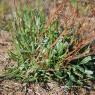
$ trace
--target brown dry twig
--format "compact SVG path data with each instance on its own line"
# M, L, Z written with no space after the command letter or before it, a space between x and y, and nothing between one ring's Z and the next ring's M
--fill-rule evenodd
M95 55L95 52L91 52L89 53L83 53L76 56L73 55L68 57L68 62L79 59L84 57L89 56ZM67 59L63 59L66 61L67 61Z
M76 50L75 48L72 52L68 53L68 55L63 59L68 60L72 59L70 60L75 59L79 57L75 57L74 59L75 54L79 52L80 50L81 49L94 40L95 40L95 32L94 34L89 36L90 37L85 40L82 40L82 42L78 42L80 43L76 46ZM83 56L85 56L85 52L84 54L77 55L82 57ZM91 53L92 54L90 51L89 55ZM95 54L94 51L93 54ZM88 55L86 55L86 56L87 56Z
M55 8L53 13L51 12L48 19L46 26L46 30L47 30L49 26L52 22L54 19L55 18L57 18L60 13L63 9L64 7L64 3L62 2L63 3L59 4L57 8Z

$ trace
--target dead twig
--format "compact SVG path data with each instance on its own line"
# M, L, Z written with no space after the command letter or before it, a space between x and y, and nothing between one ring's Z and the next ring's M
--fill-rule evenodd
M69 56L68 60L69 62L75 60L85 57L95 55L95 52L89 52L91 53L86 53L80 54L76 56L72 55L73 56ZM66 61L68 59L63 59Z

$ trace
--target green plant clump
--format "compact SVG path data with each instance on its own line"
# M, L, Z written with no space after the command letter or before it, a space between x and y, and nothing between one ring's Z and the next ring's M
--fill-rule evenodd
M24 8L18 11L17 12L15 19L14 17L15 26L14 24L15 31L13 34L13 39L15 48L13 52L12 50L10 53L11 58L15 61L17 62L17 66L13 68L9 68L8 73L8 77L25 82L48 82L52 80L57 81L61 83L66 83L64 84L69 86L76 85L82 85L91 79L94 79L94 71L90 69L91 65L88 65L91 63L92 57L90 56L84 57L77 60L70 61L70 62L65 61L66 56L68 55L71 50L71 44L70 42L73 38L72 30L69 31L69 33L71 34L62 36L64 35L59 36L61 33L65 31L64 29L62 30L60 26L60 22L57 19L52 22L46 30L46 27L47 17L44 13L43 11L30 9L25 6ZM57 40L56 44L52 47L52 45L55 41L56 38ZM88 49L88 48L89 47L85 48Z

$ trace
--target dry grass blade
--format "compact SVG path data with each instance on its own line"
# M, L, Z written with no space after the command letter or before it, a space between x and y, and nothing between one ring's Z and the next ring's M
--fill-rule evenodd
M75 60L77 60L84 57L95 55L95 52L85 53L85 52L82 54L80 54L76 56L74 55L68 57L68 62ZM66 58L65 60L67 60Z
M67 35L67 29L65 28L63 32L62 31L57 39L55 39L55 40L50 47L53 48L56 44L61 36L63 36Z
M90 37L84 40L81 41L83 42L79 42L79 43L76 47L72 52L68 52L70 53L66 56L65 60L69 60L69 58L74 56L75 54L79 52L79 50L86 46L86 45L90 43L94 40L95 40L95 33L94 33L89 36ZM84 54L83 53L83 55L84 55Z
M49 26L50 26L54 19L55 18L57 18L59 13L63 10L64 6L62 2L61 4L58 4L60 5L56 8L54 8L54 12L51 11L50 16L49 14L49 18L46 25L46 30L47 30Z

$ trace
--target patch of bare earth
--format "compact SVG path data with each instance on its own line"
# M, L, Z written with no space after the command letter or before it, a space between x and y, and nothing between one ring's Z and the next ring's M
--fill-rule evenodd
M7 51L8 53L8 51L11 47L11 43L10 34L7 32L1 31L0 34L0 75L3 75L5 68L9 63L10 65L9 59Z
M3 78L5 71L8 67L12 67L14 64L10 59L8 55L8 51L12 48L11 38L11 34L8 32L0 31L0 95L95 95L95 91L90 88L85 88L87 89L81 88L79 88L78 92L77 89L73 88L71 89L74 91L67 91L67 90L64 86L60 86L59 84L55 82L51 82L46 84L28 84L14 81L12 78L11 80L5 79L7 80L3 79ZM73 18L75 19L71 18L68 22L67 21L68 27L72 25L73 25L74 19L75 21L74 25L78 25L78 24L83 22L82 26L80 30L81 31L88 31L93 33L94 31L95 33L95 9L94 7L93 14L93 18L90 16L86 18L87 17L81 18L77 18L79 19ZM93 0L94 1L91 3L94 3L95 1ZM91 84L89 85L93 85L95 84ZM63 24L65 23L63 22L62 22ZM92 1L92 0L89 0L91 1Z
M12 80L7 80L3 79L4 74L6 69L9 67L10 67L14 66L14 62L11 61L8 55L9 50L12 48L11 35L9 32L1 31L0 32L0 95L25 95L23 91L22 93L23 85L20 83L18 83Z

